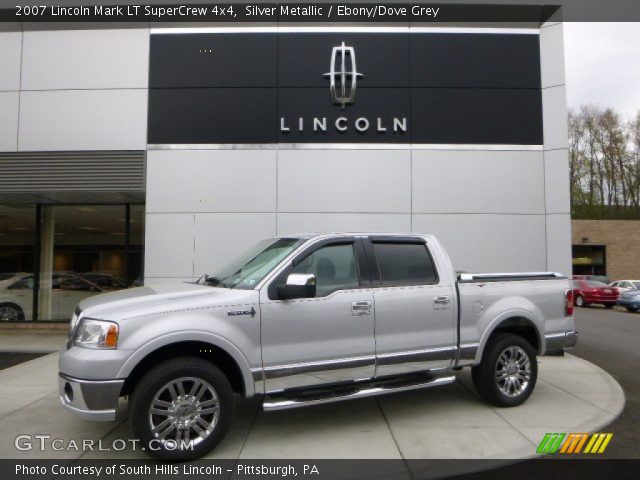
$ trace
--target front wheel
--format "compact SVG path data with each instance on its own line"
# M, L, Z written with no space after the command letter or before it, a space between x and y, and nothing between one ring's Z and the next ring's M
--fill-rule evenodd
M626 309L628 312L635 313L639 310L638 309L637 307L626 307Z
M481 363L472 368L472 378L475 389L482 398L491 404L502 407L510 407L517 406L525 402L531 394L535 386L537 378L537 366L536 353L528 341L517 335L504 332L499 332L492 337L486 346Z
M130 416L133 431L148 455L169 460L190 460L200 457L213 449L225 436L230 426L235 407L232 389L225 375L211 363L196 357L182 357L169 360L158 365L143 377L134 390L131 401Z
M605 304L605 308L607 309L611 309L616 305L614 304Z
M6 304L0 304L0 321L7 322L15 322L19 321L24 320L24 314L21 308L13 304L8 303Z

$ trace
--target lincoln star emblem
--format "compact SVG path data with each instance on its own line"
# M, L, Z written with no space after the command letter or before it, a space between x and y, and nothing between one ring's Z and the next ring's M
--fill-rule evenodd
M333 103L338 104L344 109L345 105L354 103L356 91L357 79L364 76L356 70L356 60L354 47L345 45L344 41L340 46L333 47L331 56L330 71L324 74L330 81L330 91Z

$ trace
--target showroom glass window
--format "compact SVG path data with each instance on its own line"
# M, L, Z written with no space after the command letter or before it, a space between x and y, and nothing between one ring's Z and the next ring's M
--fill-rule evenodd
M101 293L123 289L142 284L143 272L144 230L144 205L44 205L21 207L0 207L0 214L8 219L0 225L0 321L68 321L77 304L84 299Z
M20 205L0 205L0 322L6 322L32 320L34 276L34 265L36 241L35 234L36 207Z

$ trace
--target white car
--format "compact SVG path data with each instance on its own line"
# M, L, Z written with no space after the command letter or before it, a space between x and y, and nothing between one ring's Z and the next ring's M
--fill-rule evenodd
M52 283L51 318L45 320L62 320L70 318L75 306L82 300L90 296L105 291L95 284L74 274L54 272L52 276ZM33 273L16 273L10 277L0 281L0 321L10 322L19 321L32 318L34 281Z
M640 280L621 280L610 283L609 286L614 287L618 289L620 293L633 290L640 290Z

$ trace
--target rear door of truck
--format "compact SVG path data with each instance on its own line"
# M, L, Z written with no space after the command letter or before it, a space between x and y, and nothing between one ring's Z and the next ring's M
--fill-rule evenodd
M416 236L371 236L363 240L371 273L375 308L376 368L376 377L401 374L449 367L455 355L457 311L455 299L455 289L447 275L439 275L435 254L424 238Z

